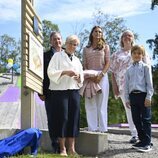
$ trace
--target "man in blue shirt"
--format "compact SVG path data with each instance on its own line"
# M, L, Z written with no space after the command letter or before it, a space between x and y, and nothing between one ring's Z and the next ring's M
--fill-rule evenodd
M145 54L145 49L141 46L136 45L132 47L131 54L133 61L133 63L129 68L126 73L125 93L126 105L129 108L131 108L132 116L134 124L135 124L140 142L139 142L132 146L134 148L140 151L145 152L152 150L151 145L151 100L153 93L153 87L152 78L151 67L143 62L142 60Z

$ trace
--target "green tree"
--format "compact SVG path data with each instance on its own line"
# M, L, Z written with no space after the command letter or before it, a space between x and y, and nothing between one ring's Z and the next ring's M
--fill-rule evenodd
M145 42L149 44L149 48L153 50L153 59L157 61L158 59L158 34L155 34L155 38L151 39L149 39ZM158 0L152 0L151 5L151 9L154 9L155 6L158 5ZM158 64L156 65L154 66L157 67L158 65Z
M151 9L153 10L154 9L157 4L158 6L158 0L152 0L151 5Z
M16 40L12 37L8 36L10 35L5 34L1 36L0 37L0 67L2 72L2 68L4 70L6 63L7 65L7 61L10 57L11 58L15 61L13 62L16 63L20 64L21 53L19 52L21 52L20 41L16 42Z
M152 68L153 80L154 90L154 94L152 98L152 123L157 123L158 121L158 116L157 118L158 112L158 106L156 106L158 103L158 79L157 81L158 77L158 34L156 33L154 38L153 39L149 39L145 42L150 45L149 46L149 47L152 51L153 49L153 55L154 63L155 63ZM155 6L158 5L158 0L152 0L151 7L152 10L155 9Z
M48 50L50 47L50 35L52 31L58 31L59 33L59 29L57 24L53 24L52 22L47 20L43 20L42 22L43 32L43 44L44 50Z
M95 10L97 11L93 13L92 18L91 28L96 25L98 25L102 27L104 32L104 36L107 42L110 46L111 53L115 52L120 46L120 40L119 40L121 35L123 31L131 28L127 28L125 24L125 20L122 18L116 18L113 16L112 16L105 14L100 10ZM78 33L80 40L81 41L79 49L78 48L78 53L81 54L82 52L83 47L88 43L88 40L90 32L88 29L84 28L81 32ZM134 33L135 37L135 39L138 39L138 34Z
M156 34L154 39L149 39L145 42L149 44L149 48L153 50L153 59L157 61L158 61L158 34ZM157 62L156 61L156 63L157 63Z
M102 27L104 32L104 36L107 42L110 46L111 53L115 52L120 46L119 45L119 39L122 32L128 28L125 26L125 22L123 18L115 18L114 16L110 16L106 14L104 14L101 10L97 10L93 15L93 25L98 25Z

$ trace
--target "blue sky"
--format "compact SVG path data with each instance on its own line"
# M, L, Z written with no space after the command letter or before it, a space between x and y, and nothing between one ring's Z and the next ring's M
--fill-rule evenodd
M148 49L148 45L146 44L146 40L150 38L154 38L156 32L158 34L158 19L157 21L158 13L158 8L155 8L155 10L150 10L151 0L92 0L34 0L34 6L42 21L44 19L49 20L58 25L60 29L62 35L64 39L69 35L80 31L84 25L87 28L92 21L92 15L98 7L103 13L110 15L114 15L117 17L123 17L126 22L126 26L135 32L139 34L139 41L135 41L139 44L143 44L151 56L151 50ZM0 0L0 35L7 34L18 39L21 37L21 0Z

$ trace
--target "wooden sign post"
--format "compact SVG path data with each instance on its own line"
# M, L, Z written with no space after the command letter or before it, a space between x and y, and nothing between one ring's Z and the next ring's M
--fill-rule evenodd
M43 49L42 45L43 41L42 34L42 24L33 7L33 0L21 0L21 8L22 6L21 13L21 23L22 29L21 36L22 46L21 44L22 50L22 55L21 53L22 59L22 64L21 62L22 68L22 73L21 71L22 77L21 98L21 128L24 129L28 128L35 127L35 101L34 92L40 93L41 95L42 91L43 71Z

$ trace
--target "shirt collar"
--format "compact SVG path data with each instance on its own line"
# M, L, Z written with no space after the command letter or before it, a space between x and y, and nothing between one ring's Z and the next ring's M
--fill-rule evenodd
M133 66L139 65L144 61L134 61L133 64Z
M66 53L67 55L70 59L72 61L74 54L75 53L71 54L65 51L65 55Z

